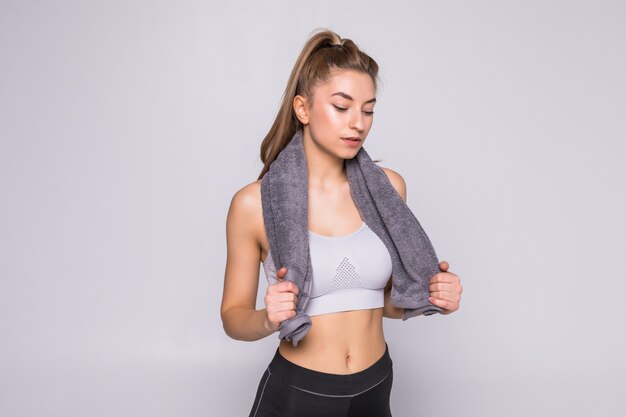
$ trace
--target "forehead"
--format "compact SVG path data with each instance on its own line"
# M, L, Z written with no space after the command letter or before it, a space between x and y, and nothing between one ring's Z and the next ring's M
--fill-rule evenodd
M321 99L329 99L333 93L340 91L353 97L356 102L363 102L375 97L375 86L373 80L368 74L352 70L335 70L331 71L328 81L319 85L316 89L317 90L315 96ZM344 99L336 94L333 98L340 99Z

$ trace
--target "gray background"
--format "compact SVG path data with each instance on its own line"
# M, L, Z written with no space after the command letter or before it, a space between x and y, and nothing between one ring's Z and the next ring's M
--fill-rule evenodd
M225 220L231 196L260 173L259 146L277 111L281 94L298 53L314 29L325 26L354 41L380 63L382 79L374 125L365 145L370 154L403 175L408 185L408 203L432 239L440 259L448 260L465 287L460 311L450 315L413 318L405 322L385 318L385 331L394 363L394 386L391 399L394 416L623 416L626 411L624 314L625 190L626 5L618 1L436 1L428 2L318 1L314 2L12 1L0 1L0 415L9 416L247 416L261 375L278 345L277 334L253 343L232 340L224 334L219 314L225 262ZM262 308L267 283L262 273L257 308Z

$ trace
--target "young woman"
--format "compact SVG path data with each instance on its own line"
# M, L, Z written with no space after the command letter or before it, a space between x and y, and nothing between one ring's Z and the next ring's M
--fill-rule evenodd
M221 314L225 331L233 339L254 341L278 332L281 321L295 316L298 288L293 282L283 279L287 271L284 267L278 270L264 297L265 309L256 310L259 262L263 262L267 274L271 267L265 264L269 249L262 213L260 180L297 130L302 129L308 172L308 220L311 259L314 276L310 300L305 311L311 318L312 327L295 348L290 341L281 341L272 360L262 375L249 417L280 416L339 416L378 417L391 416L389 401L393 376L391 359L383 331L382 318L402 318L403 310L390 304L391 262L386 246L361 218L350 193L344 161L354 157L365 141L372 125L377 88L378 64L352 42L327 29L313 34L302 50L291 73L277 117L261 146L261 157L264 167L257 180L237 191L232 199L227 218L227 258ZM439 273L430 279L430 301L448 314L458 309L462 289L459 277L447 271L448 263L441 261ZM388 168L383 168L393 186L406 202L406 187L402 176ZM354 297L353 287L367 291L368 297Z

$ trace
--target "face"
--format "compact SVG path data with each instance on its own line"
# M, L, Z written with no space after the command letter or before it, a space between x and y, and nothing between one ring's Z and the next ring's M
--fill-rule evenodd
M294 107L300 121L304 124L305 136L307 129L312 141L321 148L333 154L346 159L354 157L364 142L372 125L375 101L375 84L368 74L350 70L334 70L327 82L317 85L313 91L312 103L298 95L294 100Z

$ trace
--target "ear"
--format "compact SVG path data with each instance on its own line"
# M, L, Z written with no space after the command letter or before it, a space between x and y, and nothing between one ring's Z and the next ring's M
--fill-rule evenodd
M309 123L308 110L308 103L306 98L300 95L296 95L293 100L293 105L294 111L296 116L303 125L307 125Z

